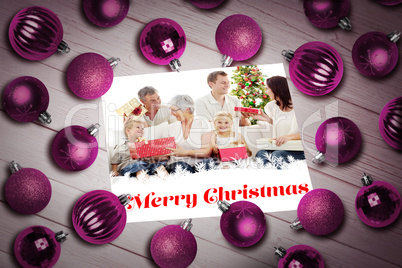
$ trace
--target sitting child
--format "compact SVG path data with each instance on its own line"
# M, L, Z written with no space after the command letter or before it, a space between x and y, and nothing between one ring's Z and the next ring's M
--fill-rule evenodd
M130 177L142 177L146 178L153 173L157 172L158 176L165 176L168 174L163 164L167 162L156 161L159 159L157 158L152 158L132 159L130 155L130 150L129 143L139 142L145 139L141 136L144 134L144 122L136 120L130 119L124 122L124 132L127 138L127 139L123 144L116 146L114 153L111 159L112 171L112 176L124 175L129 172Z

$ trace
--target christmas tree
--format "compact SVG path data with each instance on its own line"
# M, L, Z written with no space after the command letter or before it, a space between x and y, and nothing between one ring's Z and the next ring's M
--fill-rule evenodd
M231 91L231 95L235 96L240 99L243 107L259 108L263 109L270 100L269 96L266 93L266 86L264 82L266 77L256 65L251 65L247 66L238 66L233 72L232 80L231 84L238 85ZM252 119L252 124L256 124L256 121Z

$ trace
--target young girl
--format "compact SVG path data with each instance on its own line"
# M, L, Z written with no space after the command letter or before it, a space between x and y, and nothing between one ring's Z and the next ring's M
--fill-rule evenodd
M251 150L248 147L245 141L243 136L239 133L232 131L233 119L232 115L228 112L222 111L216 113L213 121L215 129L214 131L209 132L202 135L202 140L203 148L209 147L212 148L212 152L217 156L219 153L218 147L229 147L237 145L242 145L246 147L247 153L250 157L252 154ZM228 168L229 166L224 165L224 168Z
M165 176L168 174L163 164L167 162L154 161L158 158L152 159L148 158L138 159L131 159L130 152L129 143L134 143L145 139L141 136L144 134L144 122L136 120L128 119L124 125L124 132L127 138L127 140L122 144L117 146L113 155L111 159L112 171L112 176L124 175L129 172L130 177L142 177L147 178L148 174L152 174L157 172L158 176Z

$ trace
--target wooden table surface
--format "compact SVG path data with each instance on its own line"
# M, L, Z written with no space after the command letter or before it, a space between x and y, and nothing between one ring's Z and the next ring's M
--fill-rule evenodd
M62 170L53 161L50 149L52 139L59 130L72 124L88 126L96 122L103 123L101 101L79 99L69 89L64 75L70 62L81 53L95 52L107 57L119 57L122 61L114 70L114 77L150 73L170 72L169 67L154 65L146 60L138 46L140 33L145 25L153 19L167 17L179 23L187 34L187 48L180 59L183 71L219 67L221 56L215 44L215 31L219 23L229 15L241 13L255 18L263 33L263 43L258 53L252 59L242 62L235 62L231 65L284 63L288 76L288 63L280 56L283 49L296 49L308 41L321 41L332 45L341 55L345 69L342 82L332 93L321 97L312 97L301 93L290 83L298 121L304 143L307 159L311 159L315 151L314 136L320 123L333 116L347 117L356 123L362 132L363 142L360 152L354 160L338 166L327 164L316 165L308 161L309 170L314 188L326 188L335 192L342 200L345 210L345 219L339 230L325 237L314 236L305 231L290 230L289 224L296 216L296 211L282 212L266 214L268 228L262 240L252 248L236 248L223 239L219 226L220 217L194 219L193 233L198 243L197 257L190 267L277 267L278 259L273 253L273 246L290 247L297 244L307 244L317 249L322 255L327 267L402 267L402 217L390 226L380 229L369 228L359 220L354 207L355 196L360 188L363 171L369 174L376 180L384 180L392 184L402 193L401 163L402 154L385 143L378 130L378 118L381 110L388 101L402 95L402 65L400 60L392 73L382 79L370 79L363 76L355 69L351 56L352 46L359 36L370 31L390 32L398 28L402 30L402 5L395 7L382 6L373 0L352 0L349 15L354 28L349 32L338 28L326 30L317 28L308 21L303 12L303 0L227 0L221 7L211 10L200 10L184 0L131 0L128 17L116 27L100 28L91 24L84 15L81 0L28 0L10 1L0 0L0 59L0 85L3 91L7 84L17 77L27 75L36 77L45 83L50 93L49 111L54 119L50 126L39 123L19 123L9 117L1 104L0 111L0 170L1 174L0 209L0 267L18 267L13 251L14 240L19 232L32 225L44 225L55 231L63 230L69 233L68 240L62 244L62 253L56 267L155 267L149 249L151 238L156 231L169 224L180 224L180 221L162 221L128 224L121 236L110 244L92 245L82 240L74 231L71 220L72 208L79 197L89 191L97 189L110 190L105 134L102 130L98 137L100 148L95 164L84 171L73 173ZM64 39L72 49L68 55L59 53L39 62L24 60L13 51L8 40L8 29L11 19L19 10L34 5L47 7L57 14L64 27ZM9 165L12 159L24 166L39 169L49 177L53 191L49 205L37 214L26 216L13 212L5 201L3 186L10 175ZM400 55L402 45L400 40L398 47Z

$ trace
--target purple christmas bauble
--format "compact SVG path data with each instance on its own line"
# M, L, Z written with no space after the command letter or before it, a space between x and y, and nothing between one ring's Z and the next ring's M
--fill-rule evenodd
M225 1L223 0L190 0L191 4L192 4L197 7L203 9L211 9L216 7L220 5Z
M349 11L349 0L304 0L304 10L305 14L311 23L316 26L320 28L332 28L337 26L342 18L346 17Z
M48 228L43 226L31 226L22 231L17 237L14 244L14 253L20 265L25 268L32 268L36 267L38 268L53 267L57 262L61 254L61 250L60 243L56 240L54 232Z
M392 100L386 104L384 108L383 108L379 117L379 128L381 135L387 144L398 150L402 150L402 97L399 97Z
M127 15L129 8L129 0L84 0L83 5L85 14L90 21L96 25L102 27L111 27L116 25L120 23Z
M152 21L145 26L140 36L140 47L143 54L149 61L155 64L162 65L170 64L172 69L173 69L174 62L177 62L184 52L186 45L186 36L181 26L175 21L165 18L161 18ZM180 67L180 63L177 63L176 68Z
M93 244L106 244L118 238L125 228L127 215L125 208L118 197L109 191L101 190L96 190L84 194L76 203L73 209L72 218L73 225L77 233L86 241Z
M95 99L100 97L106 93L111 87L113 80L113 69L110 62L104 57L95 53L85 53L76 57L70 64L67 70L67 82L70 89L79 97L85 99Z
M61 168L72 171L80 171L85 169L92 165L96 158L98 153L98 143L95 137L89 133L86 128L74 125L62 129L55 137L52 144L52 154L55 161Z
M331 46L322 42L310 42L303 45L296 50L290 60L289 71L291 79L295 86L303 93L313 96L321 96L327 94L335 89L341 81L343 74L343 62L338 52Z
M390 6L397 5L402 3L402 0L375 0L379 3L386 6Z
M397 219L401 211L401 196L396 188L387 182L381 181L375 181L370 184L361 188L358 193L355 200L355 205L356 211L360 219L366 224L372 227L384 227L389 225Z
M21 56L29 60L42 60L47 58L54 54L59 49L69 53L69 48L62 42L63 34L63 28L58 16L50 10L46 8L37 6L32 6L19 11L12 20L9 29L9 40L14 50ZM63 48L58 46L62 44Z
M17 165L18 169L12 170L13 174L10 176L5 185L5 197L11 208L17 212L23 214L34 214L44 209L48 204L51 198L52 188L49 180L45 174L36 169L30 168L22 168ZM14 161L11 165L15 165Z
M303 268L301 267L310 268L324 268L325 266L324 261L320 253L314 248L307 245L297 245L285 250L284 248L280 247L275 254L280 256L281 258L278 264L278 268Z
M369 32L358 38L353 47L352 52L352 57L354 65L360 73L366 76L375 78L382 77L390 73L396 66L398 59L398 49L396 43L391 41L386 34L379 32Z
M50 114L46 113L49 103L49 95L46 87L39 79L29 76L24 76L15 79L8 84L3 94L3 105L8 114L14 119L21 122L31 122L39 119L43 123L50 123L51 121Z
M239 201L229 205L229 209L222 214L220 224L221 231L226 240L233 245L240 247L248 247L253 245L260 241L266 230L266 223L265 216L260 208L253 203L246 201Z
M179 225L169 225L162 228L153 236L150 247L151 254L153 259L159 267L166 268L183 268L188 267L192 263L196 256L197 250L197 245L196 240L193 234L189 231L184 229Z
M352 159L359 151L361 146L362 140L361 134L359 128L349 119L342 117L334 117L323 122L318 129L315 136L315 141L316 147L320 154L326 157L322 160L316 161L321 163L324 159L334 163L343 163Z
M251 18L245 15L239 14L232 15L224 19L217 28L215 35L216 44L219 50L223 55L227 56L236 61L241 61L249 59L256 54L260 47L262 42L262 33L258 24Z
M344 210L343 205L339 197L334 193L326 189L314 189L305 194L299 203L297 210L297 215L301 225L308 232L315 235L326 235L331 233L338 229L342 222L344 217Z

